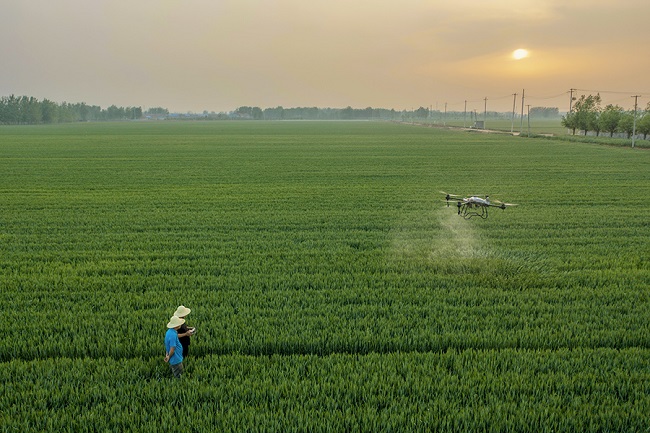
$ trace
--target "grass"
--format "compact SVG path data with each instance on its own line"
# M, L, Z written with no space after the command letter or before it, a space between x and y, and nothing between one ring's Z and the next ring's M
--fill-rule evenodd
M603 132L598 137L590 135L586 136L582 135L583 131L576 131L576 135L571 131L561 125L561 118L539 118L531 117L530 122L525 117L523 122L519 119L515 119L515 121L502 119L488 119L485 124L485 128L494 132L512 133L516 135L529 136L534 136L538 138L550 138L558 140L617 146L618 147L631 147L632 142L631 138L624 138L610 137L608 133ZM441 127L464 128L470 128L475 122L459 117L449 117L447 120L443 119L437 119L432 122L423 122L430 125ZM635 147L644 148L650 148L650 142L646 139L637 139L635 142Z

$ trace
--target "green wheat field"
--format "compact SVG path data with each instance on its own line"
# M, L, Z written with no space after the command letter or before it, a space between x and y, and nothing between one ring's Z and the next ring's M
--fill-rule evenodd
M177 431L262 432L489 432L638 432L650 430L650 154L647 150L374 122L127 122L0 127L0 289L4 334L0 348L0 431L157 432L173 426ZM187 324L197 327L183 379L175 381L163 359L165 325L180 303L193 309ZM491 210L488 220L460 218L454 205L447 207L440 190L462 195L485 195L520 206Z

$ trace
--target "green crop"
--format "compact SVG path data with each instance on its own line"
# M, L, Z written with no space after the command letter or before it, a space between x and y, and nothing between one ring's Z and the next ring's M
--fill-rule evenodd
M0 424L5 431L94 431L155 430L184 421L186 430L208 431L641 431L649 425L650 268L649 264L650 156L645 150L462 132L378 122L137 122L0 128L0 297L7 336L0 348ZM163 360L165 323L180 303L193 308L187 322L198 329L181 387L175 384ZM506 210L492 209L488 220L462 220L438 191L484 195L520 205Z

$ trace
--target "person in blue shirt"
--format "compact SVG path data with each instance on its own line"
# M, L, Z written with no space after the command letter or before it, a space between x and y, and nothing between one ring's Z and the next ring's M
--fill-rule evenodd
M172 373L176 378L180 378L184 369L182 362L183 362L183 348L178 336L178 331L185 322L185 320L173 315L166 327L168 328L166 333L164 342L165 342L166 355L164 361L169 363Z

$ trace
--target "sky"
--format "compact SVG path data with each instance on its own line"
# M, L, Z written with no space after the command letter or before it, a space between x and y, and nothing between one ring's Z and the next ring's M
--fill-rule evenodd
M514 103L520 111L522 90L525 94L524 105L557 107L566 112L571 88L575 95L600 93L604 101L632 109L636 94L641 107L650 102L650 57L647 53L650 36L650 0L160 0L1 0L0 27L0 96L25 95L57 102L82 102L103 107L118 106L164 107L176 112L231 111L240 106L276 107L389 108L406 111L420 107L453 111L474 110L511 111ZM528 56L516 60L512 55L516 49L527 49Z

